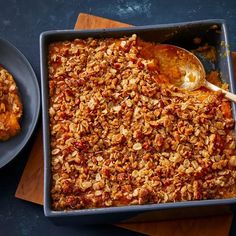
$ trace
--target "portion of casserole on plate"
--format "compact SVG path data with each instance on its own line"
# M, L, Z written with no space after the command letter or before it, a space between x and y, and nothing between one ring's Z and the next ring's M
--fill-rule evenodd
M0 65L0 141L5 141L19 133L21 129L20 124L20 120L22 115L23 109L20 97L19 96L18 89L12 75L5 69Z
M233 132L234 122L232 117L230 104L222 93L210 91L203 88L196 91L188 91L175 86L172 82L180 76L179 71L172 68L167 68L155 55L155 45L141 40L135 35L118 39L77 39L70 41L52 43L49 47L48 65L50 96L49 105L51 152L52 184L51 188L52 206L54 210L63 210L157 203L236 197L235 181L236 177L236 163L235 140Z

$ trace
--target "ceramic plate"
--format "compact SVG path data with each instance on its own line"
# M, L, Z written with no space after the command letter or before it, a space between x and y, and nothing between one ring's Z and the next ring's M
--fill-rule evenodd
M17 156L22 149L26 144L32 134L37 122L40 108L40 95L39 88L36 76L31 66L23 54L11 44L7 41L0 38L0 64L12 74L17 85L23 106L23 115L20 123L21 127L21 132L16 136L6 141L0 141L0 168L1 168L8 163Z

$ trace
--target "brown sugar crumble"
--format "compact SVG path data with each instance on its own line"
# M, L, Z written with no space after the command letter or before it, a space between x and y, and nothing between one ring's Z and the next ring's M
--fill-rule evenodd
M144 43L135 35L117 39L77 39L70 41L52 43L49 47L48 65L50 96L49 106L52 183L51 190L52 204L53 210L66 210L157 203L223 198L235 196L236 161L235 140L233 132L234 122L232 117L230 104L222 93L201 89L191 92L177 87L169 83L168 75L162 72L154 56L144 56L145 51L152 44Z

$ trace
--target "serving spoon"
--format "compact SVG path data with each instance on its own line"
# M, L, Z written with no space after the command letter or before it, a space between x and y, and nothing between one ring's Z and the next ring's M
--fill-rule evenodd
M181 75L181 79L176 82L172 81L178 86L184 88L191 91L199 88L203 86L211 90L216 91L220 91L225 94L225 97L234 102L236 102L236 95L223 89L222 89L206 80L206 73L203 65L199 59L195 55L189 51L183 48L177 46L166 44L160 44L156 46L155 55L158 59L163 68L163 71L170 71L170 68L178 68Z

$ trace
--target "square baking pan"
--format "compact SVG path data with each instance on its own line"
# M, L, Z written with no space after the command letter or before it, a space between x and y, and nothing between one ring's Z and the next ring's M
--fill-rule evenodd
M134 27L90 30L59 30L44 32L40 35L40 52L41 74L42 103L43 129L44 161L44 214L59 223L108 223L122 221L128 222L139 221L146 221L179 218L191 216L192 217L202 215L212 215L229 212L233 204L236 203L236 198L192 201L168 203L128 206L91 209L86 209L66 211L55 211L51 209L51 202L50 191L51 187L50 150L49 118L48 109L48 101L49 97L48 90L48 68L47 64L48 52L48 45L53 42L59 41L70 40L77 38L86 38L90 37L97 38L113 38L129 36L135 33L144 40L153 42L173 44L191 50L197 47L193 42L196 37L201 38L203 44L206 43L215 47L217 51L217 61L211 66L220 71L222 80L230 85L229 87L230 91L235 93L236 89L231 62L226 24L224 20L216 19L212 20L204 20L192 22ZM233 111L233 117L236 118L235 105L232 103Z

